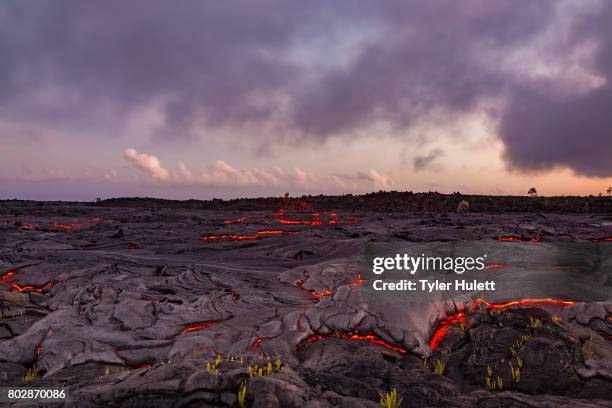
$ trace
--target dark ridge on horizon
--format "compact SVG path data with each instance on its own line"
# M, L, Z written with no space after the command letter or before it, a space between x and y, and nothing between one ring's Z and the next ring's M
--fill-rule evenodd
M435 213L456 212L461 201L467 201L469 205L467 212L486 213L537 212L572 213L612 213L612 196L541 196L535 197L521 196L468 195L459 193L445 194L434 192L415 193L411 191L400 192L396 191L380 191L359 195L348 194L342 195L304 195L297 197L270 197L199 200L195 199L179 200L144 197L122 197L100 200L94 203L52 201L4 200L0 202L18 202L24 205L60 204L65 205L91 205L107 207L168 208L222 211L273 211L287 207L295 209L326 211L334 210L351 211L396 212L421 213L431 212Z

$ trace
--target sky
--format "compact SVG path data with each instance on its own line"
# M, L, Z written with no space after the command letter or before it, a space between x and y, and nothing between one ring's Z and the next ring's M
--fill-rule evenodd
M612 185L612 23L612 1L596 0L517 2L513 0L364 1L358 0L291 2L280 0L206 1L112 0L3 0L0 4L0 198L91 201L97 197L140 196L206 199L281 195L362 193L381 190L459 192L468 194L523 195L533 186L543 195L598 195Z

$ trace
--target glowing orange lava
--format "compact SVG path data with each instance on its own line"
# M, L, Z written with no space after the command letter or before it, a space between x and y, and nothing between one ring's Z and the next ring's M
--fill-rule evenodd
M457 324L465 320L465 312L457 312L459 313L449 316L446 320L439 322L429 343L432 350L435 349L448 332L451 325Z
M186 327L178 333L181 335L207 328L220 323L222 323L226 320L220 319L222 320L217 320L205 322L195 325Z
M6 273L0 277L0 283L7 283L12 287L16 289L20 292L33 292L42 293L47 290L51 288L52 286L58 282L63 282L63 280L54 281L50 281L39 287L34 285L22 285L18 283L14 282L6 282L15 275L15 271L11 270Z
M0 277L0 282L5 282L12 277L15 273L15 271L14 271L10 270L12 271L7 271L5 274Z
M224 223L227 224L240 224L246 222L246 217L242 216L244 217L240 217L234 220L224 220Z
M95 216L93 219L94 222L101 222L105 221L105 218L102 216Z
M34 230L36 227L36 225L27 223L23 224L22 223L21 229L24 230Z
M527 299L514 300L502 303L493 303L483 299L476 300L474 304L477 307L482 305L495 310L501 310L509 307L520 306L545 305L560 306L568 306L573 305L577 302L573 301L561 300L549 298L537 299ZM431 349L435 349L448 332L451 326L465 321L466 316L464 312L458 312L457 314L449 316L446 320L439 322L430 341L430 345Z
M336 338L346 340L367 342L378 345L391 350L401 353L406 353L407 349L390 344L379 338L370 332L370 333L363 335L350 332L339 332L332 335L324 335L316 334L307 338L296 345L296 351L299 352L304 347L309 344L329 338Z
M278 229L265 229L257 231L254 235L225 234L204 234L201 236L201 240L209 242L226 240L227 241L256 240L264 236L281 235L288 234L292 232Z
M606 242L612 242L612 236L608 236L606 237L595 239L594 239L591 241L595 243Z
M271 337L263 337L261 338L257 338L251 347L252 351L255 352L260 345L264 342L271 339Z
M355 280L349 284L351 287L358 286L362 284L368 280L364 278L362 278L360 274L358 274Z
M230 241L245 240L254 240L258 239L258 235L249 235L227 234L204 234L201 236L201 240L206 241L213 241L226 240Z
M498 240L503 241L521 241L523 240L519 237L518 236L506 235L507 236L502 236L498 238Z
M53 226L55 229L66 230L76 229L81 228L82 225L78 223L67 224L55 222L54 221Z
M323 292L318 292L314 290L310 290L303 288L304 280L298 279L295 283L296 287L297 286L305 292L309 294L315 298L319 299L323 297L333 295L333 291L329 289L325 288Z
M530 239L522 239L521 237L513 235L505 235L498 238L499 241L524 241L532 243L537 243L541 242L542 238L542 234L537 234L537 235Z
M135 250L140 249L140 246L138 244L134 243L128 243L128 250Z
M502 269L508 267L508 265L504 264L487 264L484 269L486 270L497 269Z
M39 287L32 285L26 285L22 286L19 284L15 282L11 282L10 285L14 288L18 290L20 292L33 292L42 293L47 290L51 288L55 283L56 282L50 281Z
M478 299L475 303L478 305L483 304L490 308L498 310L503 309L514 306L544 305L548 305L565 306L572 305L576 303L575 301L568 301L560 300L549 298L543 299L524 299L514 300L503 303L498 304L489 302L484 299Z

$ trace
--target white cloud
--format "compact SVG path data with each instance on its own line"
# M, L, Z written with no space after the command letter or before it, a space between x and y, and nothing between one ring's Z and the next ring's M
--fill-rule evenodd
M157 181L167 181L170 177L170 173L165 169L161 167L160 162L155 156L151 156L143 153L138 153L134 148L129 148L124 151L124 157L133 163L138 168L144 171Z
M384 190L392 188L396 184L395 181L390 178L389 177L378 172L376 170L370 169L367 173L359 172L357 176L361 179L369 181L374 187Z
M176 185L188 185L206 187L247 187L252 186L264 188L269 187L281 187L293 190L296 186L304 190L320 192L336 191L368 191L374 189L387 189L395 185L394 181L387 176L371 169L367 172L360 172L353 176L332 176L323 178L297 167L293 168L293 172L284 172L280 167L274 167L267 169L254 168L250 169L239 169L222 160L218 160L212 165L198 173L192 172L185 163L179 162L174 170L170 171L162 167L159 160L154 156L138 152L132 148L127 148L123 155L137 168L145 172L153 181Z

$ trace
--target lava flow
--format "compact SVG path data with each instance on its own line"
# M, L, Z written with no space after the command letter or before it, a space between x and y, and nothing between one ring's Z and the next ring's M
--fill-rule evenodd
M407 353L406 349L390 344L377 337L371 332L365 335L362 335L350 332L338 332L332 335L325 335L315 334L305 339L296 345L296 352L298 352L304 347L309 344L329 338L336 338L346 340L369 342L400 353Z
M592 240L593 243L608 242L612 242L612 236L608 236L606 237L595 239Z
M325 288L323 292L318 292L314 290L311 290L303 288L305 281L301 279L300 279L295 282L295 285L301 289L315 298L319 299L323 297L332 295L333 291L329 289Z
M364 278L362 278L360 274L358 274L355 280L350 283L349 285L352 287L358 286L362 284L368 280Z
M263 337L261 338L257 338L251 347L252 351L255 352L260 345L264 342L271 339L271 337Z
M12 277L15 273L16 272L11 270L9 271L8 271L3 275L0 278L0 282L5 282Z
M54 285L59 282L63 282L63 280L53 281L49 281L41 286L29 285L22 285L18 283L14 282L9 282L7 281L15 275L16 271L11 270L0 276L0 283L8 283L12 287L16 289L20 292L33 292L42 293L49 289Z
M178 333L181 335L183 335L188 333L193 332L210 327L217 324L222 323L226 321L225 319L218 319L220 320L216 320L200 323L196 325L186 327Z
M252 235L228 234L203 234L200 240L209 242L220 241L224 240L229 241L254 240L260 239L261 237L273 235L282 235L290 233L284 230L277 230L265 229L258 231Z
M514 306L547 305L560 306L564 306L573 305L577 302L573 301L567 301L554 299L550 298L544 299L524 299L514 300L503 303L498 303L498 304L490 302L484 299L479 299L476 301L476 305L483 304L490 308L498 310L503 309Z
M503 241L522 241L522 239L520 237L511 235L506 235L498 238L498 240Z
M490 302L485 299L477 299L474 306L478 306L482 304L489 308L496 310L504 309L509 307L518 306L546 305L559 306L567 306L575 304L577 302L573 301L560 300L549 298L543 299L524 299L514 300L503 303L494 303ZM449 316L446 320L439 322L429 343L432 350L435 349L448 332L449 328L458 323L465 322L466 317L465 312L458 312L457 314Z
M509 266L505 264L488 264L483 268L486 270L499 269L503 269Z
M537 235L530 239L522 239L521 237L513 235L505 235L498 238L499 241L524 241L532 243L537 243L541 242L542 238L542 234L537 234Z
M224 220L224 223L227 224L240 224L246 222L246 217L243 216L231 221L230 219Z
M11 282L10 285L14 288L18 290L20 292L33 292L42 293L47 290L51 288L56 282L50 281L39 287L32 285L26 285L22 286L15 282Z
M439 322L429 343L432 350L435 349L448 332L449 329L452 325L466 321L465 320L465 312L457 312L459 313L450 316L445 320Z
M340 223L337 213L333 212L323 212L325 219L322 219L320 212L314 211L310 214L310 219L292 219L285 217L288 212L286 209L282 209L274 213L277 214L277 221L282 224L297 225L311 225L315 226L328 225L335 225ZM356 220L354 218L350 218L345 222L351 224L355 224Z
M54 221L53 226L55 229L66 230L76 229L81 228L81 224L77 223L67 224L55 222Z

